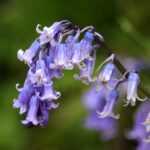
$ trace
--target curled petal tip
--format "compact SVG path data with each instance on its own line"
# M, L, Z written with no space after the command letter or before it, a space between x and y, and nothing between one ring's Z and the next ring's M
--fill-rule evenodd
M36 31L37 33L42 34L42 31L40 29L41 25L39 24L37 24Z
M19 88L20 83L19 85L17 82L16 87L17 91L21 92L22 88Z

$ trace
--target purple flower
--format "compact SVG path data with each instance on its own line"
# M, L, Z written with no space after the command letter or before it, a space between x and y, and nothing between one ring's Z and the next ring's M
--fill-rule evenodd
M68 62L72 62L71 59L72 61L73 53L74 53L73 50L74 43L78 42L77 41L77 38L74 42L75 37L71 35L69 36L68 36L65 42L66 43L67 51L67 58Z
M14 100L14 108L20 108L20 114L27 112L27 116L25 120L22 121L23 124L27 125L27 127L31 127L36 125L40 125L41 127L45 127L48 121L49 115L49 110L52 108L57 108L58 106L59 105L52 102L54 101L52 100L57 99L60 97L60 93L54 90L52 86L52 83L51 78L49 75L48 69L46 64L44 60L38 59L30 66L29 72L28 70L27 78L25 82L24 87L21 89L18 88L18 84L17 83L17 88L20 93L18 99L19 100Z
M93 45L92 47L92 42L94 39L94 34L92 32L88 31L87 31L84 36L85 37L81 40L80 45L81 43L81 58L79 59L84 60L86 58L88 58L92 51L92 49L93 51L95 47Z
M55 68L51 69L50 66L52 63L53 65L53 62L51 58L52 57L50 57L47 55L45 55L44 60L47 68L50 68L46 70L48 71L47 72L50 79L54 78L58 78L58 79L63 77L62 69L61 68L57 68L53 69Z
M65 44L62 44L58 45L58 46L56 50L56 53L54 61L55 63L56 69L58 66L63 68L64 69L70 69L68 70L73 69L73 64L68 64L67 57L67 50L68 50Z
M92 79L91 75L92 75L94 64L94 59L91 57L88 58L84 60L84 65L81 67L80 72L80 76L78 75L74 75L74 78L77 80L82 80L82 82L87 84L91 82L95 81L95 79Z
M150 109L150 101L148 100L144 102L143 102L139 107L136 112L134 116L134 125L132 130L127 134L127 138L130 139L134 139L138 141L138 145L137 150L148 150L147 148L149 145L150 144L145 142L145 141L149 136L150 134L147 132L146 131L145 126L144 128L143 121L144 123L146 119Z
M102 111L100 112L101 111L97 111L98 114L100 118L111 117L117 119L118 119L120 115L118 114L114 114L114 110L115 106L117 103L119 96L119 91L117 90L111 90L113 91L109 91L107 96L106 97L106 103Z
M108 63L103 69L100 74L98 78L98 81L103 83L104 82L105 83L111 80L112 77L115 70L115 65L112 63Z
M32 96L32 97L29 104L29 108L26 119L21 122L26 125L28 126L26 127L31 127L35 125L40 125L41 127L45 127L47 125L49 117L49 110L51 110L53 108L57 108L58 106L59 105L52 102L53 101L46 100L42 101L35 96Z
M136 102L136 98L137 99L141 101L143 101L147 99L147 98L142 99L138 97L137 92L137 88L139 84L140 81L138 73L137 73L133 71L131 71L130 73L129 71L129 76L127 82L127 100L125 101L127 106L130 102L132 106L134 106Z
M72 63L77 65L80 66L81 60L82 62L81 57L81 44L79 43L74 43L73 45L72 52L73 50Z
M32 96L31 100L30 100L28 113L26 119L27 120L23 120L22 123L28 125L30 123L34 124L32 125L37 125L39 123L37 114L39 106L39 100L36 96Z
M58 106L58 104L56 104L51 101L43 101L41 102L40 103L39 112L38 113L39 123L41 127L45 127L47 125L49 117L49 110L51 110L53 108L57 108Z
M44 84L45 83L53 82L52 81L51 82L47 73L47 68L45 63L44 60L37 60L35 63L37 64L29 69L28 77L33 85L34 83L36 87L37 86L40 86Z
M59 37L61 36L60 32L62 28L61 22L55 22L52 26L48 27L44 27L42 32L39 28L40 26L41 25L37 25L36 31L40 34L39 41L40 39L40 44L43 45L50 42L50 45L51 43L52 47L54 47L58 44L57 43L54 37L57 35L59 35Z
M84 96L84 104L87 108L89 110L89 114L85 122L85 126L86 128L95 130L100 132L101 134L102 132L102 139L105 140L109 140L116 136L117 130L117 123L115 119L113 118L107 117L103 118L99 118L96 112L97 108L98 109L101 111L102 111L106 103L105 98L109 91L103 88L98 92L96 92L95 87L96 89L96 85L94 85Z
M13 107L16 108L20 108L20 114L22 114L26 112L28 107L28 103L31 98L33 93L34 93L34 88L32 84L31 85L30 81L26 80L23 88L21 90L20 88L20 93L18 97L18 99L14 99Z
M60 92L58 92L54 91L53 86L52 88L52 83L47 83L49 84L44 84L43 92L41 96L40 97L40 92L37 92L38 97L41 101L45 100L49 100L58 99L60 96Z
M77 65L80 66L80 63L84 61L84 60L89 58L91 55L92 51L96 49L97 48L99 47L96 45L94 45L93 47L92 42L94 39L94 34L92 32L88 31L85 34L84 38L78 43L78 40L76 39L72 47L71 48L73 52L72 57L72 63Z
M18 59L22 61L26 61L24 62L27 63L29 66L32 62L32 58L33 59L40 49L40 45L39 41L35 40L37 41L34 41L30 47L29 46L29 50L28 48L24 53L21 48L18 52Z

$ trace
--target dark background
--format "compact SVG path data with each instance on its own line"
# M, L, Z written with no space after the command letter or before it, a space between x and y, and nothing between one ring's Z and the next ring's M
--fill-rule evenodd
M46 128L42 129L39 127L28 129L20 122L26 116L20 116L18 110L12 109L13 100L18 94L15 88L15 84L19 82L22 86L26 75L27 67L25 64L17 59L17 52L20 48L27 49L32 42L38 35L35 30L37 24L41 24L43 26L50 26L53 22L66 19L71 21L75 24L83 26L93 25L98 32L102 34L110 47L118 53L132 56L149 61L150 55L150 1L146 0L125 0L127 1L119 0L49 0L0 0L0 149L3 150L66 150L74 149L85 150L108 150L112 149L121 150L132 150L135 144L126 140L122 135L131 127L132 115L135 109L135 108L120 106L119 111L121 115L121 119L119 121L119 134L117 138L109 142L102 142L99 133L90 131L83 127L83 122L86 115L86 110L82 104L81 94L88 88L79 81L72 80L73 73L66 71L65 73L65 77L55 82L56 89L62 93L62 97L59 99L60 105L58 109L51 111L49 123ZM141 79L147 87L150 84L149 79L149 72L141 74ZM102 51L98 55L104 55Z

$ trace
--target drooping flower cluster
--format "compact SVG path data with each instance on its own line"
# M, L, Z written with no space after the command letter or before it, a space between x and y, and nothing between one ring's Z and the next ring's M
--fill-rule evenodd
M144 125L143 126L143 121L145 125L146 124L148 120L145 122L146 119L148 114L149 114L150 106L150 101L146 100L148 101L143 102L139 107L136 112L134 118L134 126L132 130L128 133L127 138L129 139L133 139L138 141L138 143L137 150L148 150L150 146L150 142L149 144L147 140L150 136L149 129L149 125L146 132Z
M137 99L141 100L137 95L137 89L139 82L139 77L138 73L134 70L127 71L120 79L117 79L116 72L117 68L114 63L115 59L115 54L110 55L104 62L102 62L97 70L98 73L101 68L101 70L98 77L93 77L93 73L95 64L96 56L96 49L100 46L97 44L93 45L93 40L94 42L97 37L101 42L105 42L103 38L99 33L95 32L93 27L91 26L82 29L78 26L74 26L71 22L67 21L55 22L51 27L44 27L42 31L39 24L36 29L36 30L40 35L31 45L25 52L20 49L18 52L18 59L25 62L29 67L27 75L23 88L19 89L17 83L17 90L20 92L18 98L14 100L13 106L16 108L20 108L20 114L27 113L27 118L21 122L29 127L36 125L40 125L41 127L45 127L48 121L49 115L49 110L53 108L57 108L58 104L54 103L54 100L57 100L61 94L53 89L53 78L58 78L58 79L63 77L63 69L67 70L71 70L77 67L80 71L79 75L75 74L74 77L77 80L81 80L84 84L94 83L98 84L98 92L102 92L104 86L107 91L105 95L105 103L102 110L98 107L97 113L99 118L110 117L117 119L119 115L114 113L115 107L119 99L119 93L118 86L122 83L127 83L127 97L125 101L127 105L130 104L135 105ZM83 36L79 35L83 34Z
M18 98L14 100L14 105L13 103L14 108L20 108L20 114L27 113L27 118L21 122L29 127L36 125L40 125L41 127L45 127L48 121L49 115L49 110L53 108L57 108L58 104L54 103L54 100L57 100L60 96L60 92L55 91L53 88L53 83L52 78L59 78L63 77L62 69L72 70L76 65L81 71L80 76L76 75L75 74L75 78L81 79L87 83L94 81L91 76L94 64L93 52L97 47L96 45L92 45L92 41L94 40L94 34L89 29L85 34L82 40L79 41L79 36L82 31L78 30L74 27L72 25L69 21L63 21L59 22L55 22L52 26L43 28L43 31L40 30L38 25L36 30L40 35L31 45L26 51L20 50L18 52L18 59L25 62L29 67L29 69L23 88L19 89L18 86L19 84L16 85L18 91L20 92Z

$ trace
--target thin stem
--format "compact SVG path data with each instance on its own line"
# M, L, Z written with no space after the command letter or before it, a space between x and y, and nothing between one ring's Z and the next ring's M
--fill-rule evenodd
M111 56L109 55L113 54L113 52L108 46L103 39L102 41L101 38L99 36L95 35L96 42L97 41L100 45L100 46L104 48L107 56ZM114 61L115 64L118 68L123 75L127 70L117 58L117 56ZM147 89L145 87L141 82L138 87L139 90L148 97L150 97L150 91Z

